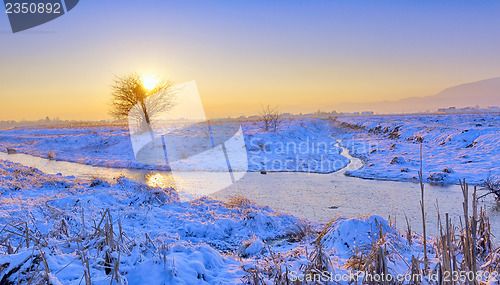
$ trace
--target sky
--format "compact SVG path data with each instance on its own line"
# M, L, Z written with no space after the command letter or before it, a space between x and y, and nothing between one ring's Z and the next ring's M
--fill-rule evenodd
M114 76L132 72L155 74L178 83L195 80L208 117L217 117L256 114L264 104L278 105L281 112L331 111L329 106L344 102L370 102L433 95L445 88L464 83L500 76L500 1L260 1L156 1L102 0L98 1L82 1L66 15L30 30L12 34L5 9L0 8L0 120L33 120L48 117L75 120L93 120L112 119L108 114L111 86Z

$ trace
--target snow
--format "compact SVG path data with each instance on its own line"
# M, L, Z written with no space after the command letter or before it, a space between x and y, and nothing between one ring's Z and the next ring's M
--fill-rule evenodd
M44 251L51 273L50 278L65 284L79 284L84 268L79 257L78 244L68 240L94 232L104 212L108 209L115 229L115 238L118 239L118 222L127 239L134 243L120 252L120 273L131 284L145 284L137 280L151 280L152 284L220 284L235 284L242 276L240 265L235 256L223 254L239 249L243 242L253 239L266 240L278 239L294 231L300 220L292 216L274 211L266 207L258 206L244 199L235 199L233 203L225 203L207 198L181 203L176 192L172 189L155 188L121 177L110 183L106 183L45 174L35 169L0 160L0 190L1 194L0 213L0 224L11 232L26 224L31 230L46 243ZM1 248L0 264L18 265L27 263L23 261L30 257L39 255L39 249L32 244L29 248L17 247L23 239L11 235L12 245L18 252L14 254L7 254L5 246ZM109 284L109 277L102 269L103 253L89 244L88 253L90 260L92 284ZM1 231L2 240L8 236L7 232ZM88 242L83 238L82 245ZM10 267L0 275L7 273Z
M85 275L94 284L245 284L256 275L266 284L271 284L286 275L290 280L316 273L322 260L329 264L327 269L336 276L352 276L353 272L349 267L354 257L360 254L369 254L374 246L383 245L387 253L388 272L395 275L407 273L413 256L423 256L421 237L413 233L413 245L409 243L394 226L378 215L356 218L339 218L325 225L310 222L257 205L242 197L235 197L227 203L207 198L198 199L190 202L180 202L176 190L155 188L122 177L109 182L46 174L35 169L0 160L0 220L2 245L0 249L0 280L25 284L32 278L36 281L50 280L50 284L85 284ZM435 239L428 237L429 259L433 265L440 260L434 252ZM324 284L349 284L342 281Z
M380 238L380 231L385 235L389 235L397 242L401 244L404 243L396 230L392 228L386 220L379 216L371 215L372 216L357 218L346 218L342 217L335 220L328 226L326 231L321 240L324 247L330 249L336 249L338 254L346 256L349 256L355 253L356 249L361 250L367 247L376 239Z
M351 155L364 159L364 167L358 170L347 173L355 177L404 181L417 181L420 164L420 147L419 140L422 138L424 178L427 182L450 184L458 184L459 179L465 179L472 184L481 184L489 175L500 176L500 114L463 114L459 115L384 116L362 117L343 117L337 118L337 122L341 129L338 136L343 138L342 145L350 150Z
M24 128L15 128L8 130L2 131L0 137L1 150L6 152L6 148L11 148L19 152L41 157L48 158L50 153L54 154L54 159L99 166L141 168L154 168L136 162L132 150L128 130L122 126L114 126L110 127L77 127L45 128L38 127Z
M257 122L249 123L245 124L245 133L247 136L247 150L250 155L249 160L249 169L256 171L288 171L297 172L330 173L336 171L345 167L350 162L347 158L341 155L341 148L337 146L337 141L331 136L333 126L332 122L318 119L309 119L293 119L280 122L279 131L275 133L271 132L263 132L261 124Z
M411 244L393 224L382 217L373 215L362 217L338 218L326 224L312 222L254 203L243 197L233 197L227 202L205 197L183 202L176 189L152 187L125 177L87 179L43 173L39 170L0 159L0 269L0 280L26 285L33 276L35 285L43 279L53 284L85 284L86 277L96 284L246 284L257 276L265 285L277 282L279 274L293 278L318 270L321 260L327 260L327 270L345 276L353 273L349 266L360 254L369 254L376 245L383 245L387 255L388 271L393 274L407 274L413 256L419 258L423 256L422 236L414 233ZM486 177L488 171L498 175L498 115L469 115L465 116L407 116L338 118L337 122L315 119L298 119L282 121L278 132L263 132L260 122L247 122L242 125L251 171L272 171L328 173L343 168L350 160L340 154L337 137L354 155L364 159L364 166L356 170L346 170L350 175L378 179L412 180L419 167L418 136L424 140L424 164L427 180L452 183L464 177L473 182L479 182ZM68 127L64 128L35 128L13 129L0 132L0 149L12 148L20 152L45 157L52 153L57 159L104 166L154 169L159 166L146 166L136 163L127 130L120 127ZM430 264L435 267L440 258L435 252L437 238L427 236ZM227 136L232 135L223 127L214 129ZM351 189L357 195L363 195L363 189ZM272 179L273 175L253 174ZM194 132L193 137L204 135ZM359 198L351 197L354 204ZM321 175L330 181L331 176Z
M265 132L261 122L242 122L242 129L245 143L240 148L246 148L248 164L244 161L242 156L232 155L230 159L235 171L282 171L328 173L344 168L349 163L348 159L340 155L342 149L336 146L337 141L330 136L332 123L327 121L307 118L281 121L277 132ZM126 127L121 126L105 127L70 127L50 128L38 127L9 129L0 132L0 151L7 152L7 148L23 153L41 157L98 166L163 170L168 168L165 164L163 149L153 153L155 157L144 161L156 161L150 165L139 163L135 158L130 136ZM163 126L162 133L170 131L167 140L168 153L176 158L173 162L177 171L201 170L206 171L227 171L225 159L216 159L222 140L233 138L226 147L239 146L237 133L239 125L232 121L212 122L213 135L216 139L216 149L212 151L212 155L196 155L204 151L210 151L211 146L205 144L208 133L203 127L182 129L183 124ZM140 139L137 135L133 139Z

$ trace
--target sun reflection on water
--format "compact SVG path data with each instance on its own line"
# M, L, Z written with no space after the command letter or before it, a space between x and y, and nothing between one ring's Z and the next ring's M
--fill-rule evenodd
M146 183L147 185L152 187L169 188L175 188L175 182L172 175L171 174L163 173L157 173L153 174L147 174L146 177Z

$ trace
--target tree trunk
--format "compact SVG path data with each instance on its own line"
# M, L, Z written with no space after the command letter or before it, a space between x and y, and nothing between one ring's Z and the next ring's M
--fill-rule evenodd
M154 141L154 134L152 129L150 125L150 119L147 110L146 105L143 98L142 100L141 98L141 105L145 118L148 129L149 132L151 137L152 141Z

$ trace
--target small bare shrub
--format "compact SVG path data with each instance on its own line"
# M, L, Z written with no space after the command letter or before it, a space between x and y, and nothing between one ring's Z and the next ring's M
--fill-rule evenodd
M47 155L47 159L51 160L55 160L56 158L55 151L50 151Z
M500 178L495 176L490 173L489 173L485 181L482 186L484 187L482 188L488 191L488 193L478 198L480 198L491 194L495 195L495 200L500 203Z
M264 127L265 131L273 130L273 133L277 131L280 115L278 112L278 110L277 106L273 106L267 105L268 106L263 106L262 109L261 113L259 115L264 124Z

